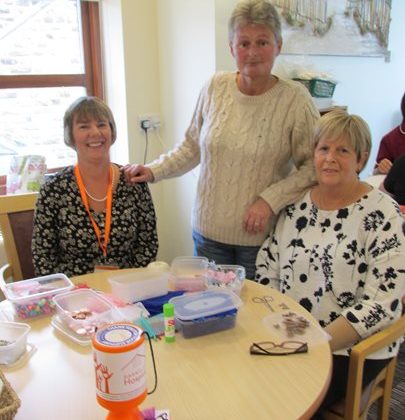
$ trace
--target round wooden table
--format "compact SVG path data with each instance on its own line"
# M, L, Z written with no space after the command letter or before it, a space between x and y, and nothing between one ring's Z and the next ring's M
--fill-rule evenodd
M187 339L176 333L176 343L153 342L158 375L158 389L144 401L141 408L154 406L159 409L170 409L170 420L244 419L267 420L309 418L318 408L329 385L332 361L329 345L326 341L309 347L309 353L286 356L253 356L248 353L252 342L272 340L271 331L261 320L272 311L265 305L252 302L253 297L272 296L272 306L277 312L284 305L311 318L305 310L291 299L270 288L247 280L240 295L244 305L238 311L235 328L205 336ZM23 402L15 419L93 420L106 418L106 411L96 402L95 381L91 347L77 345L50 325L51 317L30 320L31 331L27 340L36 346L37 350L23 366L4 369L5 375ZM73 283L85 283L94 288L109 292L108 271L72 278ZM153 373L151 357L148 357L147 369L149 389L153 386ZM10 312L10 303L6 300L0 304L1 311ZM151 355L147 345L147 356Z

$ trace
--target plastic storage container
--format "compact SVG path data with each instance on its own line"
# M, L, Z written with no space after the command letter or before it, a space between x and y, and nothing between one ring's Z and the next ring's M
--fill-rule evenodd
M115 313L115 307L108 301L97 293L90 289L81 289L58 295L53 298L57 309L57 313L61 322L62 322L77 334L81 336L89 336L95 331L96 327L104 323L114 321Z
M168 293L168 285L169 273L160 270L150 269L145 269L147 270L119 275L109 277L112 293L118 298L126 303L131 303L155 297L164 295Z
M5 296L13 305L17 316L21 319L27 319L42 315L49 315L53 313L55 309L53 298L56 295L70 290L75 286L64 274L60 273L11 283L4 283L0 286Z
M239 265L214 265L208 269L207 276L207 285L209 289L221 288L222 289L228 289L239 295L241 291L246 275L246 271L244 267Z
M176 325L180 325L184 338L190 338L200 336L232 328L235 326L237 311L242 303L239 297L233 292L226 290L210 290L176 297L169 300L169 302L174 304L175 311Z
M206 289L206 275L209 263L207 258L203 257L177 257L172 261L171 268L171 273L169 283L171 289L176 291L180 290L187 291L201 291Z
M31 328L28 324L4 321L0 321L0 364L9 365L15 363L25 352L27 348L27 337Z

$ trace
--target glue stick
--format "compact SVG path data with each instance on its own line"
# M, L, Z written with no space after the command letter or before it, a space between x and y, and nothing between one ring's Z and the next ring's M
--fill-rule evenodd
M165 331L165 342L170 343L175 341L175 330L174 309L174 305L171 303L167 303L163 305L164 322L165 328L164 333Z

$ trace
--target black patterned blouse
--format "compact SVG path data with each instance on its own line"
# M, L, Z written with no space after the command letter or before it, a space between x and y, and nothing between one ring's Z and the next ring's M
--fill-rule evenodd
M390 197L380 191L374 189L354 204L342 209L333 211L320 210L312 203L309 191L300 201L288 206L281 214L273 233L263 244L256 261L256 280L263 284L268 284L295 299L316 318L323 327L330 323L340 315L344 316L361 337L366 337L384 328L400 317L402 308L401 299L405 292L405 240L402 228L403 220L398 207ZM398 352L398 342L369 357L375 359L391 357ZM348 348L334 353L348 355Z
M156 217L150 192L146 183L131 185L127 184L122 173L113 195L111 229L106 258L100 248L93 228L82 201L73 171L73 167L68 167L57 174L43 185L40 191L35 213L32 245L33 261L37 275L45 275L60 272L72 276L93 272L95 265L115 265L121 268L142 267L155 260L158 248L158 242L156 228ZM93 211L93 216L100 228L104 232L105 213L97 213Z

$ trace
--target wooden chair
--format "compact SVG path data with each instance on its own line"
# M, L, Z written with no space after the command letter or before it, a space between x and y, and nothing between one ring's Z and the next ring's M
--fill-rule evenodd
M26 193L28 194L8 195L4 195L0 196L0 227L3 237L5 250L8 263L0 268L0 277L5 281L11 278L15 281L34 277L34 269L32 261L31 244L33 225L33 220L35 205L39 193Z
M323 410L322 415L325 420L335 420L340 419L349 420L353 420L357 419L366 420L368 411L371 405L378 400L378 418L384 420L389 420L390 403L397 358L393 358L372 383L364 389L362 389L362 381L364 362L367 357L376 351L390 344L405 334L405 313L401 318L384 330L377 333L363 340L354 346L350 355L349 372L346 395L346 399L338 402L327 409ZM402 301L405 308L405 296Z

